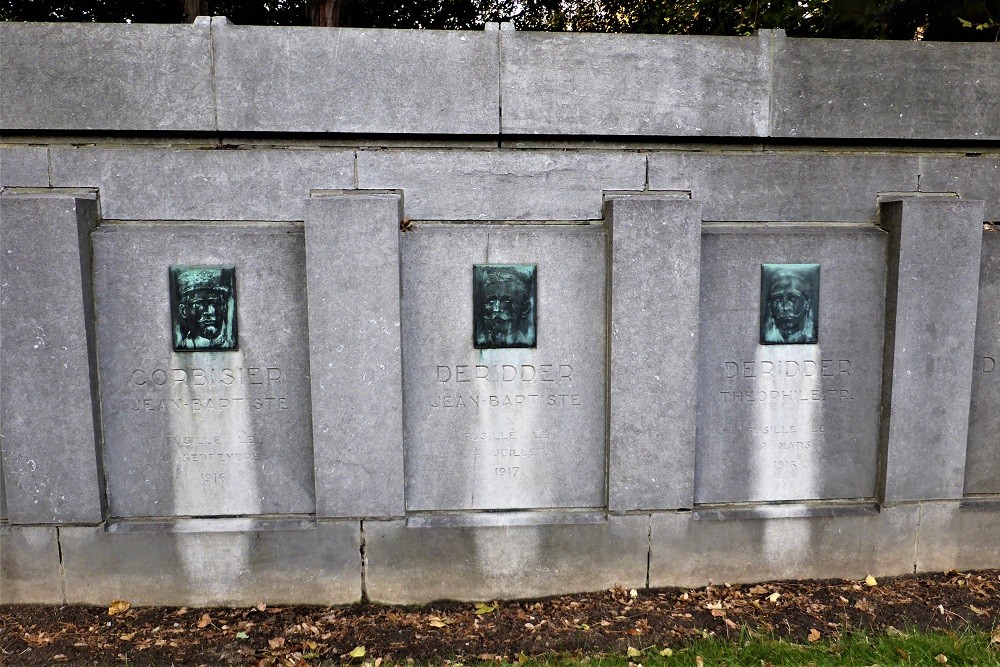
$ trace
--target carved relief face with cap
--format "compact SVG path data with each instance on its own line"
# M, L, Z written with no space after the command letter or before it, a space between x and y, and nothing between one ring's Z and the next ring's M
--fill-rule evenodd
M233 267L170 267L174 317L174 350L236 350L235 319L235 284Z
M530 347L535 346L535 265L473 265L474 344L478 348Z
M761 343L817 343L816 319L818 300L819 264L764 264L762 270Z

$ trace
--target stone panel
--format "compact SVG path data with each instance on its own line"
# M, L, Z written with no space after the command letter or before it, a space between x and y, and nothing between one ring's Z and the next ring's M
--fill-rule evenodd
M327 132L413 134L497 134L499 127L498 34L460 31L415 31L364 29L241 27L213 24L220 131Z
M300 221L304 219L304 207L310 188L353 188L353 152L318 150L255 150L100 149L52 148L52 181L57 186L100 188L103 218L108 219L133 220L177 220Z
M57 527L14 526L0 530L0 604L61 604L63 600L57 533Z
M921 157L921 171L920 184L921 190L928 192L956 193L963 198L971 200L983 200L985 205L984 220L996 222L1000 221L1000 159L980 157L945 158Z
M321 516L403 516L403 493L402 380L400 335L399 228L402 204L399 194L357 194L312 197L308 203L306 227L306 248L309 308L309 342L312 367L313 425L316 467L317 513Z
M93 234L95 277L108 497L110 516L242 515L314 512L314 494L303 230L300 226L279 224L225 225L210 228L169 224L102 224ZM238 349L230 351L175 350L171 317L169 270L170 266L235 266L235 312Z
M967 508L958 502L921 502L920 506L920 526L916 549L916 572L944 572L952 570L989 569L996 568L1000 562L1000 545L996 538L1000 531L1000 504L988 503L976 508Z
M0 148L0 187L18 186L23 187L48 187L49 183L48 170L48 149L31 147L15 147L11 148Z
M67 603L107 606L114 599L128 600L134 605L207 606L251 607L263 602L270 605L293 603L323 605L353 603L361 599L360 532L358 522L322 522L303 528L298 521L283 527L279 521L266 526L249 519L212 521L196 519L176 523L166 530L123 530L109 533L100 527L73 527L62 530L60 537L65 570Z
M17 194L9 189L0 198L0 428L3 433L3 468L9 520L13 523L99 522L102 517L98 448L99 436L94 371L91 365L94 341L91 297L89 232L98 218L94 195L46 194Z
M701 232L701 204L690 200L651 195L612 197L607 206L612 232L612 280L610 425L609 507L612 511L688 507L693 505L696 414L696 392L692 390L690 374L683 371L697 366Z
M873 225L763 227L751 224L706 226L702 242L700 341L698 372L698 423L695 501L700 504L875 497L880 414L886 267L886 234ZM817 343L761 344L762 272L763 264L819 264L819 306L806 315L818 333Z
M768 92L770 31L763 31L752 37L730 38L695 36L572 34L502 31L502 130L504 134L572 134L612 136L766 136L768 131Z
M0 127L9 130L156 130L215 131L215 120L210 33L207 25L92 24L84 23L0 23L0 80Z
M975 340L975 354L973 368L969 428L969 437L965 469L964 494L1000 494L1000 443L997 438L1000 428L1000 370L996 363L1000 355L1000 265L1000 232L991 229L983 233Z
M408 527L404 521L364 521L367 566L366 589L371 601L401 604L424 603L444 598L459 600L483 600L536 597L574 591L596 591L620 585L628 588L644 586L646 577L649 515L609 516L607 521L580 524L456 527Z
M602 218L603 190L642 190L645 182L645 156L636 153L495 151L362 151L358 153L358 188L399 188L405 192L405 215L416 220L594 220Z
M1000 81L995 74L1000 65L1000 54L992 43L966 44L889 40L798 39L775 39L771 136L782 137L885 139L939 139L994 140L1000 137L1000 111L994 101L1000 94Z
M518 226L513 225L451 226L426 224L401 235L404 429L407 510L482 510L569 507L601 507L605 506L606 426L605 380L606 362L606 235L603 225ZM537 295L537 341L535 346L476 349L473 345L473 264L536 265Z
M983 202L962 201L956 198L910 197L882 204L882 224L890 233L885 395L883 402L889 406L888 417L883 424L886 468L884 498L886 502L959 498L963 493L968 436L982 236Z
M809 222L814 221L873 222L877 220L877 194L884 192L914 191L917 185L918 158L869 154L810 154L794 152L765 153L743 151L724 153L655 152L649 155L649 187L655 190L687 190L704 205L703 217L707 221L778 221Z
M860 515L853 513L837 516L798 518L771 518L736 520L701 520L693 518L691 513L660 513L652 516L649 583L651 587L675 586L696 587L725 582L742 583L780 579L836 578L861 579L868 575L885 576L912 574L914 565L914 543L919 518L917 505L893 507Z

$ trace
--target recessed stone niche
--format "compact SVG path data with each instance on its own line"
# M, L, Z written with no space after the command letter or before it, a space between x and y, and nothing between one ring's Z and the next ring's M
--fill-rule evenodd
M706 226L703 233L699 364L697 374L699 390L695 490L696 504L871 498L875 495L882 367L886 265L886 234L872 225L765 227L759 224ZM781 299L801 299L798 316L782 314ZM762 342L764 326L775 328L773 339Z
M403 341L405 481L407 511L509 510L567 508L603 508L606 504L606 275L607 235L603 225L425 225L401 235L402 327ZM498 321L479 325L494 328L488 347L475 347L474 318L490 306L474 302L474 266L509 265L518 270L479 270L479 276L495 275L520 289L508 289L510 317L533 317L534 339L526 334L530 324L521 320L522 333L498 330ZM528 304L528 278L534 279L535 302ZM476 293L489 300L490 286L477 285Z
M92 233L104 442L103 455L109 510L111 517L224 516L313 513L314 495L303 233L301 227L287 224L205 225L115 223L102 225ZM233 349L187 349L177 344L178 316L172 317L171 267L226 267L235 273L235 293L226 297L236 312L229 312Z

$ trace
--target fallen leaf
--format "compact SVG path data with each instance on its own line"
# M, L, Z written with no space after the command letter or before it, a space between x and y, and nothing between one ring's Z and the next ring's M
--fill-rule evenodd
M353 649L348 655L352 658L360 658L366 656L366 649L364 645L358 646Z
M819 641L821 637L821 633L818 629L812 628L809 632L807 638L809 642L813 643Z
M237 633L236 632L235 638L243 640L248 639L248 634L245 632L241 631Z
M629 592L630 597L633 598L637 598L638 596L638 591L635 589L631 589Z
M970 605L970 610L972 611L976 614L982 616L988 616L988 612L984 610L973 605Z
M673 654L673 650L670 648L665 648L659 652L659 655L665 657L671 657Z
M868 587L873 587L877 585L877 581L874 576L869 574L865 579L864 582Z
M523 664L527 662L529 658L522 652L518 654L517 659L518 664Z
M280 648L284 646L286 641L283 636L268 639L268 643L271 649L276 649Z
M714 617L720 617L724 618L726 617L726 613L724 610L718 609L712 609L710 614Z
M766 597L770 602L775 603L776 603L780 596L780 592L775 592L770 595Z
M934 657L935 661L941 664L946 664L948 661L948 657L943 654L939 654Z
M197 628L202 629L212 623L212 619L208 613L204 613L197 623Z
M133 639L136 634L136 632L131 632L133 633L128 633L119 635L119 639L125 641L129 641Z
M909 660L909 653L903 649L899 647L896 647L895 650L900 657L904 660Z
M383 662L383 658L379 656L374 662L374 663L373 667L379 667L381 666Z
M767 589L766 587L757 585L750 588L749 593L756 595L758 595L766 593Z
M256 607L257 610L261 612L265 611L267 607L265 603L259 603Z
M429 622L430 626L438 628L442 628L446 627L446 623L440 620L433 620Z
M991 639L990 644L1000 644L1000 627L994 629L991 635Z
M641 652L637 649L631 646L627 646L627 657L636 657L641 655Z
M722 603L720 602L714 602L716 603L708 602L710 603L706 603L706 608L712 610L718 609L722 609Z
M724 620L727 626L731 629L738 629L738 625L735 622L728 618L725 618Z
M704 661L702 657L700 656L696 656L695 659L695 663L696 667L704 667Z
M484 603L479 602L475 604L475 608L474 613L478 615L489 614L496 610L496 606L488 605Z
M120 600L116 600L111 603L108 609L108 615L113 616L126 612L130 609L130 604L128 601Z

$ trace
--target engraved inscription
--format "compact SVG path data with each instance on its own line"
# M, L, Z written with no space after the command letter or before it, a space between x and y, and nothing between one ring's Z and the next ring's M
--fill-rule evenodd
M450 365L437 365L436 370L436 381L442 390L435 394L430 404L431 408L478 408L482 407L509 408L536 405L551 407L573 407L583 405L581 394L570 391L573 381L573 365L562 363L544 363L546 364ZM513 391L502 391L505 385L512 385Z

